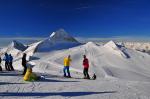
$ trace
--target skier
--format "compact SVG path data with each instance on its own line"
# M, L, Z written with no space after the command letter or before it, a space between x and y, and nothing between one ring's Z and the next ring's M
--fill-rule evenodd
M0 58L0 71L2 71L1 63L2 61L1 56Z
M21 74L24 75L25 75L25 74L27 70L27 66L26 63L27 65L26 57L26 53L24 53L22 59L22 65L24 69L23 73Z
M64 77L67 77L71 78L70 71L69 69L70 63L72 60L71 61L71 56L69 54L68 57L64 58L64 67L63 71L64 73ZM68 74L68 77L66 74L66 70Z
M32 68L30 67L28 67L26 72L23 78L25 82L26 81L36 81L40 79L40 76L38 76L34 73L32 72Z
M25 82L26 81L35 81L40 79L41 77L37 75L34 73L33 74L32 68L34 67L35 63L31 62L30 62L26 65L28 65L27 68L27 70L23 78Z
M9 67L11 71L15 71L14 70L12 63L13 63L13 58L11 54L9 54Z
M84 79L90 79L90 77L88 73L89 66L89 62L86 56L87 55L83 55L83 59L84 57L83 61L83 65L84 69L83 68Z
M5 55L3 59L5 62L5 69L9 71L10 71L9 64L9 56L6 52Z

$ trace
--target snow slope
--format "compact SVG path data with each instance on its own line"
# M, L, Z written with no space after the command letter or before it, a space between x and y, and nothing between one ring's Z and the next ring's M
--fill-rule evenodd
M22 44L17 44L14 42L8 47L4 51L12 52L16 54L20 53L14 61L13 65L16 70L22 70L21 62L21 58L23 53L27 53L27 60L35 64L32 70L38 74L38 75L42 75L43 79L39 81L33 82L27 82L23 81L23 78L20 71L9 72L5 71L0 73L0 99L18 99L22 98L27 99L41 98L50 99L66 99L70 98L83 99L150 99L150 94L149 96L150 88L149 84L150 80L150 55L145 53L140 52L132 49L127 48L112 41L109 42L103 45L98 45L92 42L87 43L82 45L76 41L73 37L70 36L62 29L52 33L50 37L46 39L32 44L28 46L28 48L23 47ZM98 76L96 80L88 80L82 79L83 77L82 70L83 72L82 60L83 62L83 55L86 55L89 60L90 65L89 72L91 77L94 73ZM63 70L63 59L69 55L71 55L72 62L71 63L71 76L74 77L70 79L62 77L63 73L62 68ZM4 69L4 62L2 62L2 66Z
M72 67L72 71L80 73L82 73L82 59L83 61L82 55L86 54L89 59L90 63L90 74L93 75L93 73L96 73L99 79L100 78L108 78L106 77L121 79L131 80L138 81L142 80L143 81L150 81L150 66L149 68L150 60L149 62L150 57L148 54L129 49L122 47L119 48L117 44L115 42L111 41L109 42L103 46L98 46L95 44L91 42L87 43L87 44L76 47L71 48L67 50L57 51L46 53L46 55L37 54L35 57L41 57L40 60L33 60L37 63L35 67L34 66L35 71L41 72L45 72L50 73L51 71L52 70L59 73L62 73L63 63L63 58L69 56L67 55L71 55L73 61L71 67Z
M43 53L37 52L33 54L34 59L30 61L37 63L33 69L34 72L38 72L37 74L45 77L39 81L33 82L27 82L23 81L23 77L19 75L20 73L19 71L13 72L4 72L0 73L0 99L33 99L37 98L52 99L69 99L67 98L76 99L150 99L149 91L150 87L149 83L150 81L150 72L149 61L150 57L148 54L136 51L137 50L128 49L119 45L112 41L111 41L103 45L99 46L92 42L89 42L86 44L74 47L67 49L59 50L48 52ZM90 63L90 75L97 74L97 80L88 80L80 79L83 77L82 70L82 55L86 54L89 59ZM71 68L71 74L73 78L70 79L62 77L63 73L62 71L63 65L63 58L70 54L72 59ZM14 64L15 68L21 69L21 67L18 60Z

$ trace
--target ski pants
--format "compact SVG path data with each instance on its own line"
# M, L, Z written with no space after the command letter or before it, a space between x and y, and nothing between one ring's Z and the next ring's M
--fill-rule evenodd
M12 62L9 62L9 66L10 70L14 70L13 65L12 67Z
M27 66L24 64L23 63L24 70L22 74L23 75L25 75L27 70Z
M5 61L5 69L9 71L10 71L10 69L9 62Z
M90 78L88 72L88 68L84 68L83 71L84 77L86 78Z
M69 66L64 66L63 73L64 71L64 76L66 76L66 71L67 71L69 78L70 76Z

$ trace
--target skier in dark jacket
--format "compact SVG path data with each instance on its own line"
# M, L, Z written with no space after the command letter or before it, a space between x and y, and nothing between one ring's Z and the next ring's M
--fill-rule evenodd
M2 61L1 56L0 58L0 71L2 71L1 63Z
M6 52L3 60L5 61L5 69L9 71L10 71L9 64L9 56Z
M13 63L13 58L11 54L9 54L9 67L11 71L15 71L14 70L12 63Z
M83 59L84 57L83 61L83 65L84 69L83 68L84 79L90 79L90 77L88 73L89 66L89 62L87 58L86 59L86 55L83 55Z
M22 75L26 75L25 74L27 70L27 64L26 57L26 53L24 53L22 59L22 66L24 67L24 71L23 71Z

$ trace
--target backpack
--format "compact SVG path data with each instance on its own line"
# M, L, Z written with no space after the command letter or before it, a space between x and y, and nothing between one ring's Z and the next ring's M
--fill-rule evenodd
M94 80L96 80L96 74L94 74L92 78Z

